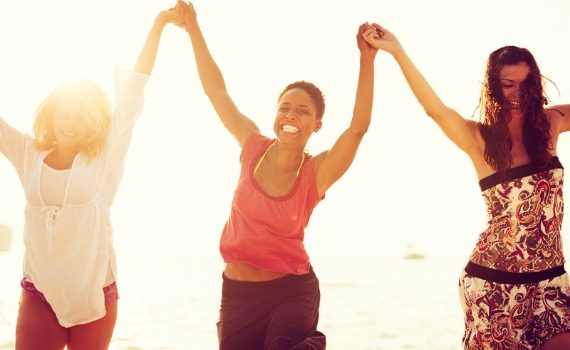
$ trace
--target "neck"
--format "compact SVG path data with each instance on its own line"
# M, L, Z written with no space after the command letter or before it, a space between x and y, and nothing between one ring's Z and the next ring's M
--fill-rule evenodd
M286 145L281 142L277 140L268 154L270 162L278 169L284 171L297 171L300 165L304 158L304 147L302 148L291 146Z
M79 152L79 150L75 148L56 146L54 152L53 150L52 155L58 158L67 159L73 159Z
M524 120L524 115L521 111L520 109L514 109L509 111L508 111L510 119L509 121L508 119L508 124L522 124Z

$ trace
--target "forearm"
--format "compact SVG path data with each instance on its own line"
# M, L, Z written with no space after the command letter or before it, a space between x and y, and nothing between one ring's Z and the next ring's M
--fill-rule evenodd
M193 50L195 55L195 59L199 75L204 91L209 96L217 91L226 91L226 85L222 74L218 66L211 55L200 28L196 22L194 22L186 25L186 29L191 39Z
M159 15L155 20L151 29L147 37L142 50L139 56L135 66L135 71L143 74L150 75L153 69L155 62L156 58L161 35L166 23Z
M365 55L361 55L360 60L360 66L357 90L352 121L351 119L350 129L353 133L359 136L363 136L367 131L371 121L371 116L373 100L374 80L374 57Z
M404 76L413 93L428 115L433 117L446 108L446 107L437 95L428 82L406 53L402 47L401 49L394 53L393 55L399 65Z

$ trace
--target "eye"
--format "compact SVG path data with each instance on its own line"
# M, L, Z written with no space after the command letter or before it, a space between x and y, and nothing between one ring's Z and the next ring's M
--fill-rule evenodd
M503 85L503 88L511 88L515 85L512 84L508 84L510 85Z
M282 106L278 108L278 111L281 112L285 112L289 110L289 108L285 106Z
M307 110L303 109L299 109L295 111L298 113L296 114L303 115L307 115L310 113Z

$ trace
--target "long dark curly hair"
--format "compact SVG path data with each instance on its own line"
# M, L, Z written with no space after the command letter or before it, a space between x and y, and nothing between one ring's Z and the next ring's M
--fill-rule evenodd
M515 65L521 63L526 63L530 69L528 76L522 83L519 90L520 102L520 108L524 116L523 133L523 142L532 162L544 167L549 160L550 126L544 107L549 102L544 92L544 81L534 57L527 49L514 46L505 46L491 53L488 59L485 76L479 101L479 108L481 115L481 134L485 143L484 157L487 163L499 174L503 174L511 167L512 161L511 155L512 143L508 127L511 116L508 106L508 102L502 91L502 85L499 74L501 69L506 65Z

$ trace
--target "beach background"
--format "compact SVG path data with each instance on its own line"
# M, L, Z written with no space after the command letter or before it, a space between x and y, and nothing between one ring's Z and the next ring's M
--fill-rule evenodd
M416 102L392 57L380 52L376 60L376 84L372 125L349 172L333 186L315 210L306 233L306 245L322 288L320 328L327 336L329 349L411 349L460 350L463 322L457 287L459 274L487 220L471 161L442 134ZM474 0L394 1L356 0L348 3L326 1L196 0L195 5L206 40L225 77L229 92L242 112L256 121L264 134L271 135L278 93L289 83L300 79L315 82L324 92L327 104L322 129L312 137L307 147L314 155L330 147L351 120L358 70L358 52L354 38L360 23L374 20L394 32L446 104L468 117L475 111L488 53L509 43L528 48L535 56L543 74L554 82L546 87L553 103L570 102L569 0ZM218 252L219 237L228 214L239 170L239 147L219 122L199 83L189 39L183 31L173 26L165 28L155 68L148 84L144 114L138 122L126 162L125 173L112 210L118 264L119 314L111 349L217 349L216 330L223 264ZM33 0L0 3L0 117L18 129L30 133L35 110L42 99L61 81L86 77L99 83L113 96L112 76L115 65L134 63L157 12L174 5L174 1L133 1ZM13 228L13 243L9 252L0 252L0 350L13 349L23 251L22 239L24 198L16 173L4 157L0 157L0 222ZM570 164L570 136L561 136L557 151L563 164ZM562 228L566 253L569 229L566 222ZM404 259L411 251L424 255L423 259Z

